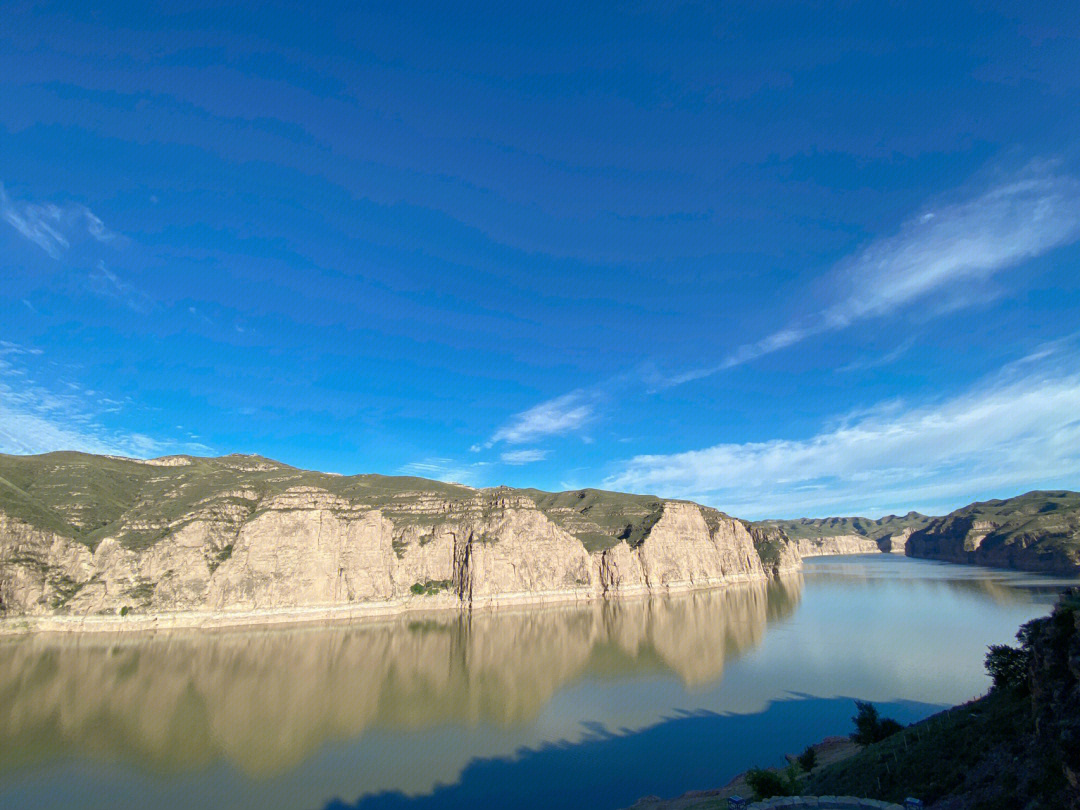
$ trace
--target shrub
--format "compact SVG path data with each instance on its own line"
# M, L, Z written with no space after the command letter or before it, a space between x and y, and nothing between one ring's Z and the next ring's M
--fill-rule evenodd
M993 690L1009 689L1026 686L1030 653L1025 649L1016 648L1006 645L991 645L985 659L985 666L988 673L993 678Z
M747 773L745 778L747 783L754 791L757 799L761 800L776 796L785 796L794 795L793 786L778 773L774 771L758 768L752 768Z
M851 736L852 741L862 745L869 745L883 740L901 730L903 726L892 718L881 719L875 706L868 702L854 701L858 712L852 719L857 730Z
M891 718L885 718L880 721L878 728L878 740L883 740L903 730L903 726L897 721Z
M797 760L801 768L805 771L810 772L817 764L816 752L813 746L808 746L801 755L798 756Z

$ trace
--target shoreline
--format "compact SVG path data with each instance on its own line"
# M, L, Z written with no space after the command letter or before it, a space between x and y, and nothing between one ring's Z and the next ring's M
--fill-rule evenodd
M411 596L379 602L219 611L182 611L148 614L71 616L67 615L36 615L0 618L0 638L38 634L127 633L185 630L209 630L225 628L249 628L343 623L393 618L410 614L436 613L445 615L455 611L462 615L520 607L530 608L661 597L747 585L768 584L801 575L801 568L774 576L752 577L743 575L718 581L714 577L703 583L686 582L674 583L654 587L646 585L604 592L573 590L538 593L524 592L485 596L466 602L456 595Z
M663 798L656 796L644 796L624 810L700 810L713 809L733 795L738 795L753 803L754 790L745 782L750 769L736 775L720 788L692 790L671 798ZM854 742L846 735L830 735L807 747L815 749L818 761L811 772L802 771L797 775L800 780L819 769L850 758L862 751L864 747ZM797 764L797 754L784 754L787 764ZM763 769L781 774L785 768L775 766Z

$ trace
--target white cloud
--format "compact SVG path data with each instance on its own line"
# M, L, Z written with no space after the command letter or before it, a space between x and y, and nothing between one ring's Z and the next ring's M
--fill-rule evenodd
M516 415L493 435L487 446L501 441L511 444L522 444L547 436L566 434L579 429L591 421L595 414L595 395L580 389L541 403Z
M89 289L96 294L118 299L135 312L144 313L148 312L153 306L152 299L147 294L119 278L117 274L110 270L103 261L98 261L95 272L90 274L87 280Z
M873 242L858 254L840 264L833 273L842 296L812 319L792 324L760 340L740 346L719 364L686 372L668 380L670 386L706 377L780 350L818 334L840 330L856 322L890 312L937 295L951 294L946 308L953 309L981 299L968 297L962 286L984 281L1000 272L1080 238L1080 182L1072 177L1054 173L1049 166L1038 164L984 192L962 202L947 204L912 217L896 235Z
M0 217L28 240L39 247L53 259L59 259L71 246L72 241L86 235L100 243L107 243L116 239L116 234L109 230L99 218L85 206L75 203L60 205L52 203L34 203L12 199L0 182Z
M547 458L549 451L538 449L525 449L523 450L511 451L502 453L500 457L503 463L511 465L521 465L541 461Z
M40 349L23 347L7 342L0 342L0 452L12 454L35 454L60 450L75 450L83 452L145 458L176 452L208 453L211 449L199 443L162 442L143 434L118 431L106 428L99 419L99 415L119 409L107 406L115 401L98 397L97 392L84 390L76 383L62 382L64 391L60 393L31 382L26 369L14 365L15 359L40 355Z
M916 336L909 336L900 345L883 355L854 361L836 369L837 373L842 373L886 366L890 365L910 350L916 343Z
M1080 364L1075 361L1043 363L1044 353L1027 358L964 394L942 402L908 407L895 402L845 419L842 423L807 439L726 444L675 454L637 456L604 482L607 487L707 501L743 517L899 512L923 505L939 505L946 500L962 502L994 490L1019 491L1040 486L1075 486L1080 478Z
M430 457L422 460L406 464L399 468L398 472L405 475L427 478L445 482L472 485L476 478L481 468L487 466L487 462L477 462L469 464L461 464L450 458Z

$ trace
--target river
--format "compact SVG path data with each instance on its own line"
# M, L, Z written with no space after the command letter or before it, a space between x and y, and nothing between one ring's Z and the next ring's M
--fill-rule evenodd
M807 559L802 575L775 583L599 604L478 613L470 618L440 614L336 626L84 636L45 634L0 641L0 806L7 808L231 808L438 808L489 806L524 808L620 808L647 794L667 796L721 785L751 765L772 765L826 735L849 733L854 699L875 701L883 713L909 723L987 690L983 659L987 644L1011 642L1020 623L1046 613L1066 580L882 555Z

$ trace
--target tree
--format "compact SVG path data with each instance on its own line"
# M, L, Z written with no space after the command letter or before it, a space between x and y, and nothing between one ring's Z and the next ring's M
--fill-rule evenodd
M892 718L880 718L878 711L870 702L854 701L858 712L852 719L857 730L851 735L851 739L858 744L867 745L878 742L901 730L903 726Z
M761 800L777 796L792 796L798 794L798 786L797 777L793 767L789 768L783 775L775 771L754 767L747 772L745 779L750 788L754 791L757 799Z
M993 690L1011 689L1026 686L1027 682L1030 654L1027 649L1016 648L1006 645L991 645L985 659L985 664L987 671L993 679Z
M812 746L808 746L801 755L799 755L797 759L801 768L805 771L810 772L817 764L816 751Z

